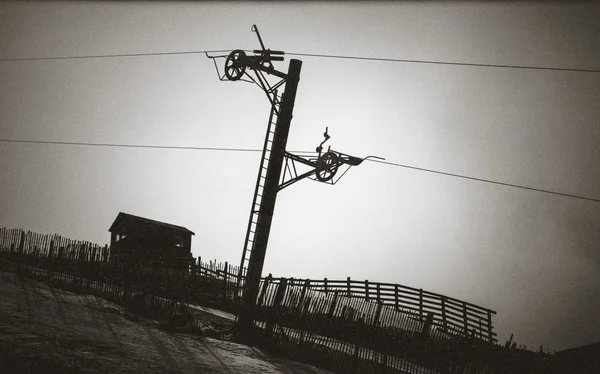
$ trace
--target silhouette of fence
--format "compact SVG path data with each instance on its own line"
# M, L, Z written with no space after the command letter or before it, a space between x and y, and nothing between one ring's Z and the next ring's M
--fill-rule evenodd
M352 280L349 276L346 280L324 280L297 279L293 281L307 284L308 289L320 291L327 294L333 292L354 298L360 298L370 302L388 305L417 317L420 322L424 321L428 313L433 313L435 323L450 331L461 331L465 334L475 333L478 338L493 342L497 341L496 334L493 330L492 316L497 312L473 304L450 297L410 287L394 284ZM85 241L73 240L56 235L42 235L17 229L9 230L2 228L0 232L0 246L2 250L43 257L58 258L91 262L108 262L110 258L110 248L106 245L102 246ZM202 279L206 282L212 280L214 290L200 298L208 301L208 296L234 302L236 295L235 285L239 267L215 261L204 262L199 257L190 262L190 276L195 280Z
M300 279L290 278L292 282L306 284L308 289L314 290L325 293L337 293L347 297L363 299L376 304L381 303L411 315L423 323L428 313L432 313L435 323L443 329L455 333L459 331L463 334L474 335L480 339L492 342L497 342L497 334L493 329L492 317L497 313L495 311L447 296L410 287L394 284L352 280L349 276L346 280L330 280L326 278L322 280ZM239 267L215 262L203 263L198 259L198 272L218 278L224 278L226 282L234 282ZM232 287L231 296L235 293L233 286L227 286Z
M391 373L470 372L457 368L468 364L472 373L486 372L488 365L473 357L459 359L456 352L473 352L474 345L488 353L494 350L496 340L492 325L494 311L449 297L401 285L352 280L274 279L270 276L261 280L256 320L270 346L278 348L282 353L311 362L336 372L353 373L379 371ZM214 261L204 262L200 257L191 261L189 268L170 269L138 264L116 264L110 261L110 248L88 242L72 240L56 235L46 235L0 228L0 264L45 280L57 282L119 302L174 313L192 302L204 305L213 305L235 312L239 305L236 290L238 267Z
M359 297L354 297L345 290L329 290L325 292L317 287L311 288L312 280L274 279L270 276L262 280L258 300L257 324L262 330L268 346L275 347L283 354L340 373L468 373L472 374L495 373L547 373L551 365L547 358L531 352L507 349L487 339L478 339L474 334L434 318L435 312L427 312L427 318L420 318L419 312Z
M135 264L110 262L110 248L85 241L73 240L56 235L42 235L15 229L11 230L0 228L0 265L3 269L23 274L65 288L97 295L144 312L149 312L157 317L167 317L185 312L187 305L188 284L185 273L175 268Z
M419 373L426 373L429 369L410 356L409 346L414 346L425 335L439 335L438 331L431 326L431 318L428 323L422 322L405 312L392 307L374 303L358 298L349 297L343 293L336 291L326 293L314 288L310 288L310 281L298 282L292 279L274 279L267 277L261 284L258 302L259 310L257 314L258 326L264 329L264 334L269 343L294 356L299 355L305 360L337 372L376 372L384 369L388 372L402 372L406 370Z
M461 331L466 334L476 333L477 337L492 342L497 342L497 334L493 330L492 317L497 312L467 302L443 295L397 284L371 282L367 280L361 281L353 280L349 277L345 280L323 280L297 279L301 282L308 282L309 289L315 289L326 293L337 292L349 297L359 298L376 303L392 306L398 310L402 310L418 317L419 321L424 321L428 313L433 313L436 323L448 330Z

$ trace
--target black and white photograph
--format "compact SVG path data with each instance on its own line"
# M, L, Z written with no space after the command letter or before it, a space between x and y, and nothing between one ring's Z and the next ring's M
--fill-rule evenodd
M0 373L485 374L600 374L600 2L583 1L3 1L0 10Z

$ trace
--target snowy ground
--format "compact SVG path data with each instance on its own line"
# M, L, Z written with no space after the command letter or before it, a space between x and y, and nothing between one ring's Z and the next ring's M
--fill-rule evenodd
M273 373L324 374L328 372L310 366L280 358L259 349L223 340L164 331L155 322L130 316L124 308L100 298L89 295L79 295L53 288L43 283L35 282L10 273L0 272L0 373L215 373L253 373L268 374ZM198 307L194 311L195 318L205 318L207 326L231 323L232 316L208 308Z

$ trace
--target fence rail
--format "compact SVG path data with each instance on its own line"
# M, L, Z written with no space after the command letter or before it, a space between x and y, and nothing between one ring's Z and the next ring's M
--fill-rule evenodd
M465 334L476 334L479 338L493 342L497 342L497 334L493 329L493 323L492 319L496 311L447 296L411 287L396 284L354 280L349 277L344 280L331 280L326 278L319 280L296 278L289 278L290 284L308 284L308 288L325 293L338 293L349 297L363 299L371 302L384 304L415 316L423 323L428 313L433 313L434 323L453 331L461 331ZM227 277L234 280L237 276L239 267L215 262L203 263L199 260L200 271L219 277ZM280 282L276 279L272 282Z
M426 312L426 318L420 318L418 312L367 299L348 294L347 289L328 288L327 292L313 284L312 280L285 279L275 279L270 276L262 280L257 303L257 321L272 345L280 347L284 351L299 355L297 347L308 348L320 358L315 363L333 371L341 372L432 373L486 373L486 364L484 358L479 362L468 362L456 356L456 352L473 350L474 344L488 353L493 351L497 345L486 338L479 339L471 333L466 335L464 330L434 318L435 312ZM471 365L470 369L466 368L466 364Z
M491 324L494 311L447 296L396 284L351 280L275 278L269 276L261 279L257 305L256 323L264 332L270 346L280 348L281 352L336 372L369 373L375 372L398 373L489 373L510 363L537 362L533 355L504 350L499 346ZM110 260L110 247L83 241L72 240L56 235L45 235L14 229L0 228L0 267L46 281L55 282L86 292L92 292L120 302L141 302L168 315L181 312L189 302L217 306L235 313L239 305L237 282L238 267L212 260L205 262L199 257L190 260L190 267L169 267L139 264L122 264Z
M334 293L375 303L380 303L413 316L423 323L429 312L433 314L434 323L452 331L461 331L465 334L476 334L479 338L497 343L497 335L494 331L492 318L496 313L495 311L447 296L411 287L396 284L354 280L349 277L344 280L333 280L325 278L321 280L290 278L291 284L307 284L308 289L319 291L326 294ZM86 241L74 240L57 235L44 235L18 229L0 228L0 249L45 257L55 257L81 261L106 262L110 260L110 248L107 244L103 246ZM192 276L218 279L222 282L227 298L232 300L239 295L234 287L240 266L214 261L203 262L201 256L190 260L190 272Z
M447 296L411 287L395 284L353 280L349 277L345 280L331 280L326 278L322 280L302 279L291 279L292 284L308 282L308 288L326 293L337 293L349 297L362 299L375 303L381 303L414 315L423 323L428 313L433 313L435 322L441 326L456 331L462 331L466 334L476 333L481 338L493 342L497 342L497 333L493 331L493 323L492 318L496 313L495 311Z
M349 277L344 280L335 280L289 279L293 283L308 283L308 288L326 293L336 292L352 298L359 298L376 303L388 305L418 317L419 321L423 322L428 313L433 313L435 322L444 327L454 330L461 330L467 333L476 332L479 337L492 342L497 342L497 335L493 330L492 318L496 313L495 311L447 296L411 287L396 284L354 280ZM103 246L89 242L69 239L58 235L43 235L18 229L0 228L0 247L5 250L45 257L54 257L97 262L106 262L110 260L110 248L107 244ZM203 262L199 256L190 262L190 273L204 277L221 279L225 284L236 282L239 266L213 261ZM235 296L236 291L232 290L230 295Z

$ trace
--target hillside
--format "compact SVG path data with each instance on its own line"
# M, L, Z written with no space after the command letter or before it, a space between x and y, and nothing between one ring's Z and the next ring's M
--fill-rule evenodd
M123 307L91 295L80 295L50 287L46 284L32 281L11 273L0 272L0 373L40 373L196 373L200 372L221 373L273 373L324 374L328 372L316 368L277 357L262 350L228 341L165 331L157 322L130 315ZM195 318L203 318L207 324L229 323L225 320L201 312L195 312Z

